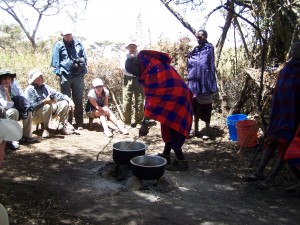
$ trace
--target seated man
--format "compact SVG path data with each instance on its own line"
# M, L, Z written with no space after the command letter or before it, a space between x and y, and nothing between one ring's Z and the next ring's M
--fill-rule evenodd
M22 130L20 125L16 121L9 119L0 119L0 167L1 167L5 154L5 150L6 142L17 141L22 137ZM3 205L0 202L0 224L3 225L7 225L9 224L7 212Z
M43 129L42 137L47 138L50 136L49 131L49 125L51 118L59 116L59 121L58 130L62 130L62 133L66 135L73 133L74 129L72 125L68 123L69 110L71 110L74 108L74 104L71 98L55 90L46 84L44 82L43 74L40 70L34 69L28 73L28 82L29 86L25 90L25 96L31 104L33 108L33 123L38 124L43 123Z
M21 87L15 79L16 77L16 73L14 73L9 70L0 70L0 99L1 113L3 118L11 119L17 121L21 119L23 120L23 134L22 141L32 143L36 141L36 139L32 137L32 113L30 108L30 104L27 101L25 97ZM18 143L14 142L8 142L9 146L7 147L14 150L19 147Z
M118 129L120 133L124 134L128 134L128 131L119 124L118 125L117 120L115 116L112 111L108 108L108 100L109 92L103 85L103 81L99 78L97 78L92 81L93 89L89 91L88 96L88 100L86 110L87 114L90 118L99 117L100 117L100 121L104 130L106 137L111 137L113 136L107 125L107 120L111 121Z

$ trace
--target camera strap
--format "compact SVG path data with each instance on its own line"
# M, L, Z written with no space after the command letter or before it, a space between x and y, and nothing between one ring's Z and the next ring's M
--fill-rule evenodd
M69 58L73 61L74 61L74 58L73 58L69 48L67 46L64 40L63 41L64 47L65 47ZM71 48L74 49L76 54L76 58L80 58L79 57L74 44L74 40L73 39Z

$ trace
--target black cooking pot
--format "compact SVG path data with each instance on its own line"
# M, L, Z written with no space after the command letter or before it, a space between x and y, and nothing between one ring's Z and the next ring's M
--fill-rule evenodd
M132 142L130 141L121 141L114 144L113 145L113 159L115 163L122 165L130 165L130 159L132 159L134 157L142 155L146 155L145 154L146 145L144 143L137 141Z
M165 166L167 162L165 158L159 156L155 156L143 155L142 156L138 156L131 159L130 161L132 165L132 170L134 174L134 175L143 180L153 180L158 179L163 176L165 168Z

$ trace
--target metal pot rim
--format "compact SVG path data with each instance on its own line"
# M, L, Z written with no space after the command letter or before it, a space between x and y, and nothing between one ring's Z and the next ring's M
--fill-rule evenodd
M129 146L132 142L133 141L117 141L119 142L115 142L112 146L113 150L122 151L126 152L130 151L134 152L132 151L141 151L146 150L148 146L144 143L140 141L135 141L134 145L136 143L138 143L144 146L145 147L143 147L139 149L120 149L115 147L115 145L121 142L127 143L125 142L127 142Z
M153 168L162 167L166 165L167 164L167 160L164 158L160 156L143 155L142 155L141 156L137 156L133 158L131 160L130 158L130 163L135 166L146 168ZM161 160L162 158L164 162L158 165L150 166L138 164L134 162L134 159L136 158L140 158L142 157L157 158L158 156Z

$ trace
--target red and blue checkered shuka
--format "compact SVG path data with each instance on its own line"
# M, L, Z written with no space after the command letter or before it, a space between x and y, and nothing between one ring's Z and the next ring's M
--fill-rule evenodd
M144 115L165 125L184 135L187 138L192 125L192 118L193 114L192 109L192 94L188 87L184 81L174 68L170 65L171 59L169 55L165 53L149 50L145 50L140 52L137 56L139 60L141 68L141 72L139 78L139 82L143 85L145 94L145 102Z

